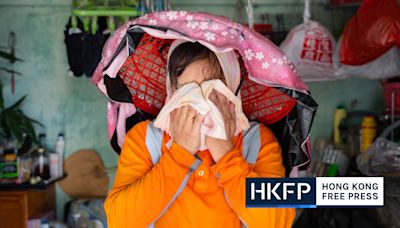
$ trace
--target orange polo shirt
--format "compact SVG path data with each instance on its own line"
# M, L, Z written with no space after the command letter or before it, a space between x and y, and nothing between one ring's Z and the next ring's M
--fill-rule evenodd
M256 164L250 166L243 157L241 152L242 140L241 134L233 138L234 148L226 154L215 164L208 150L197 152L203 163L191 175L185 188L163 215L159 217L177 191L189 169L197 158L174 142L168 151L165 144L170 138L167 134L163 134L162 155L158 164L153 166L151 157L145 143L146 131L149 120L137 124L127 133L118 163L118 167L113 188L109 193L104 205L107 216L109 228L146 227L155 221L155 227L226 227L241 227L241 220L249 227L291 227L295 214L295 210L291 208L245 208L245 177L284 177L285 170L282 164L281 149L272 132L260 123L261 148Z

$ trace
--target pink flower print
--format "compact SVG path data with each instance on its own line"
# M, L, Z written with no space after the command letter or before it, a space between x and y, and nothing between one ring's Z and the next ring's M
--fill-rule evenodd
M172 21L172 20L176 20L178 17L178 13L174 11L170 11L172 12L167 12L167 15L168 19Z
M286 64L290 64L291 63L287 56L285 54L282 58L284 63Z
M224 31L220 34L223 36L227 36L228 34L228 32Z
M268 69L270 65L268 62L263 62L262 65L263 70L264 69Z
M264 54L261 52L257 52L255 57L257 60L261 60L264 59Z
M186 17L187 22L188 21L192 21L193 20L193 16L190 15Z
M179 16L183 17L187 15L187 11L180 11L179 14Z
M199 23L195 21L188 21L187 23L187 27L191 28L192 29L196 29Z
M204 35L207 41L214 41L216 37L214 33L208 32L207 31Z
M219 25L217 24L213 24L211 28L211 29L215 31L219 29Z
M150 21L149 19L149 24L152 25L157 25L157 21L155 19L151 19Z
M251 49L247 49L246 51L245 49L245 58L249 60L253 60L252 59L254 56L254 54L252 50Z
M232 35L237 35L238 33L235 29L231 29L230 32Z
M200 22L199 28L202 30L206 30L208 27L208 22Z

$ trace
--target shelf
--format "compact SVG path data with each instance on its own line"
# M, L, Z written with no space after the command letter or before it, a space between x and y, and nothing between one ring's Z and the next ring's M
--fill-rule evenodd
M136 17L141 15L141 13L135 9L130 7L123 7L125 8L117 7L91 7L93 8L77 9L73 9L72 11L72 15L77 16L86 17L86 16L90 17L95 16L125 16Z
M48 181L41 181L36 184L33 185L28 182L23 183L19 184L15 183L0 183L0 191L20 190L31 190L29 189L36 190L43 190L48 186L56 182L61 180L67 176L66 173L64 176L47 180Z

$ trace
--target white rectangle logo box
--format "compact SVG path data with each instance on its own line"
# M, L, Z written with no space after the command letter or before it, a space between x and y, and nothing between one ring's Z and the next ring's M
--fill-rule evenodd
M316 177L316 202L317 206L384 206L384 177Z

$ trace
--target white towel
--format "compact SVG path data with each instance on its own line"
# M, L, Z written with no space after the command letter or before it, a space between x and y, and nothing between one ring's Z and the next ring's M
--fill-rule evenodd
M221 139L227 139L224 122L222 115L215 104L209 99L209 96L214 89L220 93L226 96L228 100L232 102L235 106L236 120L236 130L235 135L249 128L249 123L242 110L241 100L233 94L233 93L220 79L215 79L211 80L205 81L200 85L195 82L193 82L186 84L177 90L175 92L161 110L154 123L154 126L161 129L169 134L170 134L170 113L174 110L183 106L188 105L195 109L200 114L206 116L202 124L200 132L201 134L201 144L199 150L203 150L207 149L205 142L205 135Z
M201 145L199 150L203 150L207 149L205 142L205 136L207 135L215 138L226 139L226 134L222 115L214 103L208 98L213 89L226 96L228 100L234 103L235 107L237 128L236 129L235 136L242 131L247 130L250 126L247 118L242 111L242 106L240 96L240 92L236 97L234 93L240 84L240 64L234 51L228 51L226 52L215 52L225 77L226 85L219 79L205 81L200 85L194 82L186 84L177 90L172 94L171 84L170 83L169 72L167 72L166 85L167 95L166 102L154 122L154 126L157 127L170 134L170 114L174 109L179 108L185 105L189 105L202 115L206 115L201 127ZM177 39L171 44L168 55L168 61L173 51L180 45L186 42L193 42L187 40ZM210 44L205 45L209 46Z

